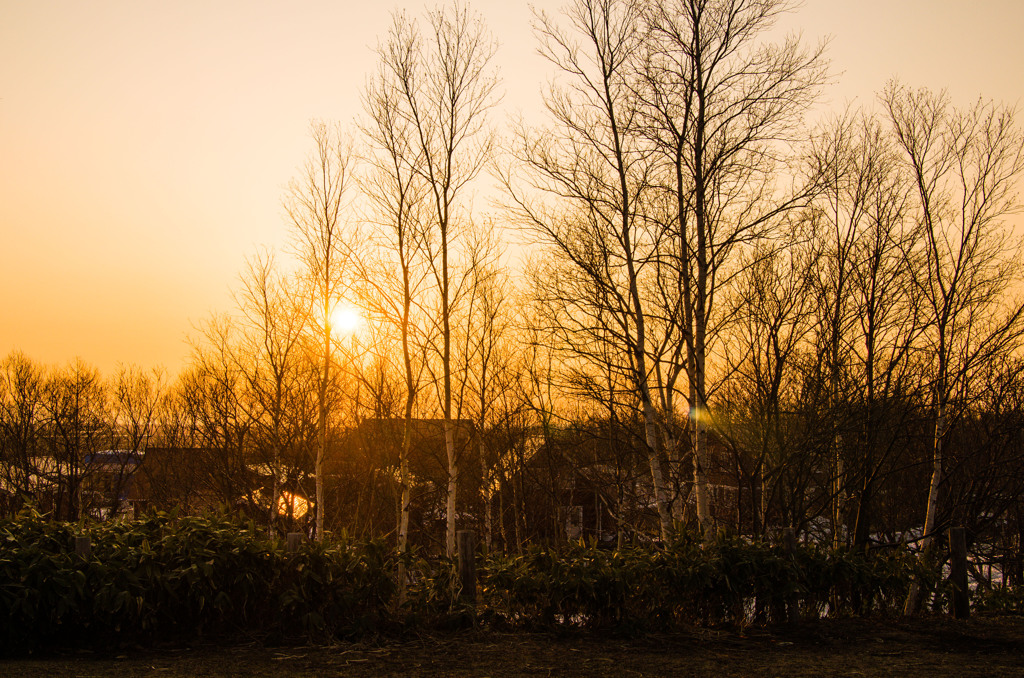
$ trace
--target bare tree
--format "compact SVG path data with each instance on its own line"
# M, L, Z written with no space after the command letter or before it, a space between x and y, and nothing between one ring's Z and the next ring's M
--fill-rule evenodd
M285 453L294 447L301 434L301 426L294 425L303 420L301 399L297 397L297 391L304 387L301 342L309 317L310 294L299 287L301 280L290 281L276 270L274 256L265 252L249 260L236 296L243 323L240 349L246 358L240 366L247 381L247 405L250 409L261 458L272 475L269 515L270 536L275 534L282 481L286 483L295 472L294 465L285 463ZM294 500L285 504L290 517L294 509Z
M308 326L315 328L318 343L321 348L318 387L318 431L315 463L316 491L316 540L323 540L325 506L323 477L329 415L329 390L334 342L332 326L332 313L346 291L345 272L350 256L347 204L352 172L351 152L340 129L315 121L311 126L314 149L301 176L290 184L285 206L292 228L295 250L309 282L312 298L311 307L315 309L315 321Z
M410 126L410 159L415 159L413 167L427 194L429 209L428 228L437 236L426 241L438 248L431 252L432 268L439 296L442 347L441 356L443 379L440 402L443 414L448 465L448 484L446 546L449 553L454 553L459 462L452 422L452 344L454 245L460 230L469 219L464 198L468 186L478 175L491 155L492 136L486 125L487 113L494 103L497 81L489 65L496 47L478 18L464 6L456 4L450 8L428 12L429 28L424 31L416 23L397 16L385 53L395 62L390 66L401 101L399 113Z
M51 373L43 384L43 408L46 413L46 431L52 468L41 470L41 475L47 478L54 492L54 514L58 519L75 520L83 516L85 510L92 507L84 494L83 481L87 472L87 457L100 451L109 439L108 395L106 386L97 370L79 359L66 367Z
M0 363L0 432L2 436L2 456L0 460L3 470L3 481L10 495L10 505L4 508L12 512L32 496L34 490L32 480L36 476L35 459L40 452L39 432L43 423L44 413L42 405L44 374L42 369L21 352L13 352Z
M136 366L121 366L110 384L111 430L111 448L119 452L120 472L108 473L109 516L116 515L121 506L121 497L126 494L128 484L137 466L129 463L131 458L141 461L152 440L158 435L158 418L168 390L164 371L158 368L146 371Z
M209 466L207 474L210 494L223 506L235 507L240 504L253 510L259 503L249 473L249 444L254 425L249 407L245 363L247 356L239 351L237 325L228 315L216 315L200 325L200 336L194 341L191 365L179 378L175 392L185 419L193 429L187 437L194 447L199 447Z
M1006 302L1006 294L1020 279L1020 247L1012 238L1004 219L1019 208L1015 191L1017 179L1024 173L1024 137L1015 123L1013 109L982 101L964 110L953 109L946 94L890 83L881 97L918 194L917 215L923 231L921 242L923 262L918 280L927 319L926 342L931 357L934 428L931 461L932 468L921 547L929 551L939 527L937 523L944 468L944 443L951 426L971 393L971 379L977 368L995 356L1018 346L1024 329L1024 304ZM920 597L916 588L907 600L907 612L915 612Z
M166 391L165 375L162 369L156 369L145 371L136 366L122 366L115 375L112 385L113 427L114 442L119 448L128 450L136 454L143 453L156 434L155 427L158 409Z
M461 386L459 400L470 413L475 424L481 476L480 498L483 503L484 522L483 535L486 544L490 547L493 533L492 497L493 493L493 473L488 445L489 429L494 422L495 408L501 390L510 386L511 349L508 345L511 329L507 300L514 289L510 280L498 264L501 249L489 232L476 231L472 240L468 265L469 283L464 306L467 317L463 323L462 372L464 376Z
M822 178L821 189L814 203L815 238L820 255L815 284L818 312L816 352L820 359L830 425L829 442L832 465L833 539L841 541L845 498L849 495L853 502L851 535L855 544L866 545L869 536L875 490L901 436L894 434L895 415L908 412L906 408L892 407L884 417L883 406L912 391L911 358L922 329L917 292L913 284L913 250L918 231L908 218L911 189L890 135L876 118L861 113L844 115L828 124L812 145L810 172ZM860 450L845 468L842 459L843 448ZM843 436L852 444L841 445Z
M407 92L416 41L403 17L396 15L389 40L379 48L378 74L368 85L363 97L364 111L368 119L360 126L369 141L372 173L364 188L374 207L374 219L381 228L375 231L371 254L360 262L361 295L373 315L396 328L401 341L404 384L403 431L399 460L399 482L401 489L398 522L398 549L404 553L407 545L412 492L409 459L412 442L413 415L425 361L422 353L428 342L428 331L419 306L428 273L427 264L426 188L422 167L425 150L421 144L415 118L409 115Z
M503 179L513 202L511 211L522 225L548 245L551 254L544 277L536 277L550 305L560 306L554 326L559 342L578 355L593 358L602 354L594 346L609 339L623 348L629 382L637 394L645 424L646 442L662 537L667 538L673 533L670 501L659 454L659 415L651 390L648 326L650 311L644 297L645 278L657 251L662 231L646 212L651 185L650 150L636 130L637 106L633 95L635 71L632 62L643 46L640 2L613 0L577 0L566 11L568 31L547 14L539 13L537 25L542 52L566 80L565 86L552 85L545 102L554 126L535 132L520 130L514 153L529 173L524 179L512 176L519 168L509 170Z
M764 236L782 214L806 202L807 188L784 186L777 179L787 165L786 149L799 127L799 120L824 78L823 47L805 51L794 37L777 46L763 46L757 42L791 4L783 0L671 0L645 8L650 31L645 58L643 98L647 127L663 158L665 182L674 203L671 233L677 244L670 250L676 259L682 340L685 344L694 455L694 485L698 521L706 529L712 525L705 468L708 463L705 440L708 400L708 359L713 349L716 298L735 272L736 253Z
M781 480L784 468L790 479L807 468L809 464L795 464L800 436L794 435L791 405L795 399L800 370L799 359L813 325L814 298L810 292L816 256L805 234L797 227L792 235L775 243L764 243L750 253L751 262L744 267L737 282L733 303L737 306L730 336L730 380L717 400L715 428L734 447L737 484L736 529L744 530L743 489L748 488L749 520L753 534L764 534L769 523L773 499L784 499ZM779 513L800 514L794 508L800 501L790 501Z

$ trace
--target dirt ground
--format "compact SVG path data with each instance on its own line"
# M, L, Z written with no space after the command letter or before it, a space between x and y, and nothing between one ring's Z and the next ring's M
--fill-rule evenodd
M329 646L267 647L257 644L135 651L110 656L88 653L69 653L40 658L0 661L0 675L24 678L51 676L109 677L114 676L172 677L177 676L492 676L710 676L716 678L735 676L876 676L905 675L952 676L1024 676L1024 617L977 617L963 622L938 617L897 621L831 620L776 629L748 629L742 632L697 630L686 634L648 636L638 639L580 634L562 635L515 633L471 632L406 640L338 644Z

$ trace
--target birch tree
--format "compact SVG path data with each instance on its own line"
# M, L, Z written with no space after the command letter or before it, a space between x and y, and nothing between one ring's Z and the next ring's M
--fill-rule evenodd
M786 0L671 0L650 4L644 9L649 28L642 94L646 126L658 148L672 207L671 231L681 307L679 336L684 340L694 456L694 484L697 519L704 529L712 526L707 481L708 362L716 340L716 301L737 270L736 261L745 247L765 237L783 214L807 202L807 187L786 185L777 178L786 174L789 144L798 139L800 119L826 75L822 47L806 49L793 37L776 46L759 43L779 15L792 7Z
M443 416L448 472L446 511L446 548L449 555L455 551L456 501L460 468L455 442L452 414L453 392L452 381L453 359L452 341L453 303L458 235L471 217L466 199L468 188L490 159L493 143L486 116L496 100L497 80L490 63L496 48L478 17L461 4L428 12L426 29L399 16L384 50L396 60L391 68L400 102L398 113L410 127L410 147L417 179L423 182L429 211L426 223L431 232L431 267L439 299L440 353L442 380L439 402Z
M580 356L597 357L596 344L611 339L621 350L629 382L639 401L645 428L645 439L661 534L666 540L673 532L669 495L659 452L660 421L651 387L648 326L651 311L645 298L645 281L661 240L659 225L648 217L646 201L652 189L650 151L637 131L634 59L644 45L641 3L631 0L576 0L565 10L565 27L554 17L540 12L536 25L542 53L560 73L544 100L553 125L539 131L520 130L513 151L528 175L514 179L520 168L506 172L505 183L512 200L511 211L526 230L548 245L550 275L538 279L548 300L562 307L555 329L559 340Z
M365 120L360 126L368 141L371 172L364 188L373 206L373 219L379 227L374 231L372 252L361 262L359 279L363 287L362 296L374 316L396 329L400 338L404 392L402 441L399 456L400 498L397 539L399 552L405 552L407 546L412 492L409 458L412 442L413 415L424 365L423 351L428 342L427 329L420 305L429 272L427 265L427 188L423 179L424 149L420 143L418 127L407 106L416 37L402 15L397 15L387 41L378 48L378 73L368 84L363 96Z
M316 485L316 539L322 542L324 526L324 460L326 452L329 415L329 391L334 343L332 324L332 313L346 291L346 272L350 257L348 201L353 169L352 154L341 130L321 122L315 122L310 125L314 148L300 176L291 182L284 206L291 223L295 251L310 285L314 321L309 324L314 329L319 351L317 442L314 469Z
M925 339L931 360L932 413L934 418L930 479L921 546L929 553L939 528L940 496L943 487L946 438L959 412L972 395L972 377L981 365L1019 345L1024 326L1024 305L1007 295L1020 280L1020 244L1012 238L1006 218L1020 209L1016 193L1017 182L1024 172L1024 139L1011 108L982 100L967 109L954 109L947 94L923 89L915 90L894 82L880 96L917 193L917 217L923 232L920 243L923 262L917 280L923 299L923 312L927 314ZM915 612L920 599L916 586L907 602L907 613Z

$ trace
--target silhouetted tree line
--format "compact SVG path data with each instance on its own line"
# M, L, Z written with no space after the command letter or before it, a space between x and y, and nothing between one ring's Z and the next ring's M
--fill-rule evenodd
M499 85L490 63L495 43L466 6L435 10L421 22L400 13L379 46L379 67L362 93L364 112L351 132L315 121L310 162L284 198L294 238L291 252L258 254L241 276L236 310L202 324L189 366L173 381L131 367L107 381L83 363L50 370L17 353L4 360L0 388L4 512L33 502L66 519L96 510L83 491L86 457L101 450L161 451L169 471L200 458L188 473L152 473L137 505L230 506L278 530L345 531L453 552L455 527L477 529L490 548L514 551L530 543L589 538L611 545L669 539L682 529L769 537L790 526L805 540L864 549L908 542L933 558L946 527L965 525L979 561L998 561L1010 577L1021 580L1024 493L1021 252L1011 224L1024 167L1024 140L1011 108L985 100L959 108L944 94L891 82L871 107L804 123L828 72L822 46L806 48L795 37L766 43L767 32L789 5L781 0L571 0L561 15L537 15L539 47L557 71L545 95L546 122L510 124L500 140L490 118ZM487 169L499 180L494 210L483 214L470 199ZM340 333L337 308L359 308L361 327Z

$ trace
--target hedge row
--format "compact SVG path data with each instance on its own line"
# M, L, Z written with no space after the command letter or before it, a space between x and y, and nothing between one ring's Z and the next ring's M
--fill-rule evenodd
M662 629L683 626L779 622L788 618L787 603L803 618L845 614L893 614L899 611L914 576L929 578L916 559L903 550L871 555L801 546L791 555L780 545L748 542L737 538L723 538L706 545L692 538L678 541L669 548L607 551L578 547L555 553L539 549L517 557L494 557L487 560L482 581L486 607L495 618L532 626L577 625L598 628Z
M401 559L383 543L334 540L325 545L309 543L293 554L249 525L227 517L180 518L159 513L143 521L85 525L52 522L33 512L0 523L0 610L0 653L22 653L38 647L71 646L114 647L125 644L182 643L200 637L249 637L266 641L317 640L414 629L442 629L474 617L460 597L460 587L452 561L408 556ZM555 551L536 547L518 556L490 555L479 558L479 598L475 610L476 622L504 628L582 627L626 631L661 630L699 625L763 623L787 618L787 604L804 618L826 615L897 614L914 577L931 589L937 584L909 553L896 549L865 554L803 546L790 553L778 545L723 538L708 544L686 537L665 548L633 548L611 551L576 545ZM74 537L88 533L92 543L91 557L81 558L73 552ZM400 571L405 573L403 591L395 584Z
M86 560L73 553L73 539L84 531L80 525L50 522L37 514L24 514L17 519L0 522L0 608L9 612L0 616L0 640L5 651L21 652L39 646L114 646L125 643L178 642L200 636L241 634L289 637L362 633L377 629L394 591L394 560L389 550L377 543L308 545L293 555L249 526L226 518L180 518L160 514L144 521L89 525L92 553Z

